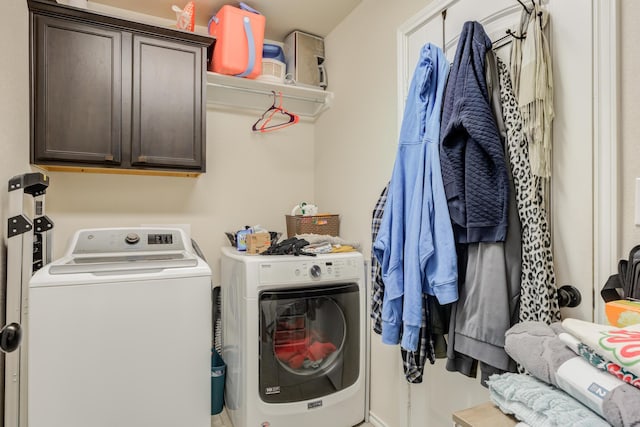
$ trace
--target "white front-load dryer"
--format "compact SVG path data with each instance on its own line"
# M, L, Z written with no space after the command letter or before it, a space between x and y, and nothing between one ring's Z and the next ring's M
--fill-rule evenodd
M357 252L308 256L249 255L227 247L222 249L221 271L223 343L223 358L227 365L225 404L234 427L319 427L323 426L346 427L357 425L365 419L365 373L366 291L363 256Z
M49 264L35 274L30 282L28 321L28 426L33 427L177 427L209 427L211 422L210 373L211 349L211 271L207 264L195 254L190 240L181 229L119 228L82 230L75 234L65 256Z

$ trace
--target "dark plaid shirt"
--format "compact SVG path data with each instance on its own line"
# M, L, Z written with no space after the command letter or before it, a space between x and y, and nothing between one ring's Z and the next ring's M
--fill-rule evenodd
M403 362L403 368L407 381L411 383L421 383L423 378L423 372L425 364L428 359L432 365L435 361L436 355L434 342L431 329L430 320L431 316L429 304L432 303L427 295L423 295L422 308L422 322L420 332L420 339L418 344L418 348L415 352L411 352L401 349L401 354ZM382 334L382 306L384 298L385 287L382 278L381 267L372 250L371 268L372 280L372 290L371 309L372 327L374 332L378 334ZM373 211L372 220L372 245L376 239L384 211L387 198L388 183L380 195Z
M382 307L384 296L384 285L381 274L381 267L373 252L373 242L375 242L380 226L386 202L388 189L388 184L383 190L374 208L372 218L372 253L371 262L372 284L371 315L373 326L373 331L378 334L382 334Z

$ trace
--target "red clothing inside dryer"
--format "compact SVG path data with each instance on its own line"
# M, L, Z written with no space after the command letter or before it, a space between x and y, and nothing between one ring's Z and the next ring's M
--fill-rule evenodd
M325 358L337 350L336 346L330 342L321 342L309 337L302 339L280 340L275 343L275 353L279 360L286 363L293 369L298 369L302 367L305 360L317 361Z

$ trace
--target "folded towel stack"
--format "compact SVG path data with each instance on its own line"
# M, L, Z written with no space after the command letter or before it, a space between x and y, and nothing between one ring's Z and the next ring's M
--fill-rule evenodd
M613 426L640 426L640 389L633 386L635 371L640 364L634 364L635 356L640 363L640 342L632 343L635 330L623 332L619 329L568 318L561 324L547 325L541 322L523 322L512 327L506 332L505 349L508 354L534 377L567 393L567 397L572 398L604 419ZM500 378L494 375L489 383L492 399L500 406L499 401L505 408L504 400L493 385ZM526 411L519 415L516 411L515 416L533 425L564 425L528 421L523 418ZM615 356L622 366L606 364ZM599 347L591 352L588 343ZM566 332L576 333L580 339L573 337ZM600 356L600 360L594 358L593 354ZM633 367L634 371L622 371ZM640 337L640 327L636 332Z
M492 401L505 413L512 414L530 426L554 426L591 427L608 426L608 423L562 391L529 375L522 375L510 373L491 376L488 383L490 388Z

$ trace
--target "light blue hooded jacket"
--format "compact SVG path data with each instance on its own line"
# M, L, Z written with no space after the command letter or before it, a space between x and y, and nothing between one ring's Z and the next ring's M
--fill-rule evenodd
M422 313L422 292L434 295L442 305L457 301L457 260L452 228L440 169L439 148L440 118L443 96L449 64L441 49L429 43L423 46L410 87L403 118L398 149L384 212L378 235L374 243L374 253L381 265L385 292L382 311L382 341L387 344L397 344L402 334L401 346L407 350L415 351L418 344Z

